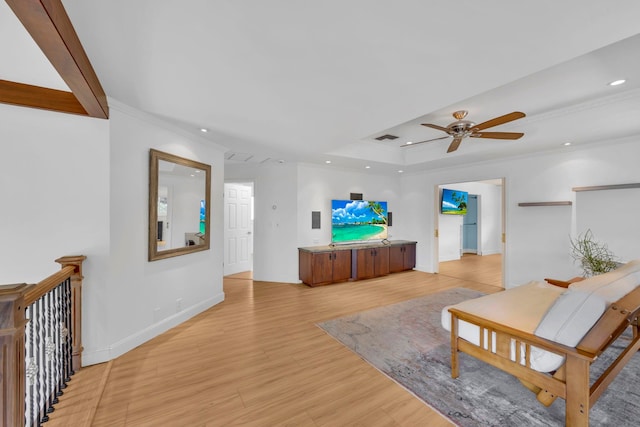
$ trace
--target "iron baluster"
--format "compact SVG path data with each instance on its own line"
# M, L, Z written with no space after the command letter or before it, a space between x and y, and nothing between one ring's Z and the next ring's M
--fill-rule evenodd
M67 280L65 283L65 315L67 327L67 333L65 347L65 383L70 381L73 374L72 365L72 335L73 331L72 316L72 301L71 280Z
M51 291L45 295L45 300L47 304L47 337L45 341L45 348L47 372L47 383L46 387L47 397L47 407L46 412L48 414L54 411L53 405L56 403L55 390L54 365L55 353L55 333L54 310L53 296Z
M44 297L42 297L37 300L36 304L38 305L38 315L36 349L38 369L37 380L38 394L38 410L39 414L38 421L38 427L43 422L49 421L45 411L46 399L44 385L45 377L45 352L43 351L44 345L44 310L45 310L44 303Z

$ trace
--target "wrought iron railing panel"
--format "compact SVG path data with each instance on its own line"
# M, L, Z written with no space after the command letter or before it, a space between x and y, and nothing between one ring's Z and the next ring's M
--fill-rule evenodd
M25 331L25 362L26 369L25 426L39 426L48 420L48 414L54 411L54 406L73 375L72 362L72 320L71 279L68 278L26 308L26 315L28 322Z

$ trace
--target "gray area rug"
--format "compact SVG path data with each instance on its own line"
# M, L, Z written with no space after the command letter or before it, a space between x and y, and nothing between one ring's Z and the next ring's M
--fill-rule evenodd
M450 374L450 334L440 326L440 313L443 307L483 295L479 292L463 288L462 287L320 323L319 327L456 424L462 426L564 426L564 400L558 399L548 408L540 404L533 393L523 387L517 379L493 367L461 353L460 358L460 377L454 381ZM590 422L592 426L640 426L640 355L636 355L617 377L591 410ZM592 378L604 369L620 350L614 344L592 365Z

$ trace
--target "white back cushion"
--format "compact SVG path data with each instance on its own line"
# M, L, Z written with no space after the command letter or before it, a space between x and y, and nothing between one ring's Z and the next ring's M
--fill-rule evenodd
M568 287L571 289L576 289L597 294L610 304L618 300L633 290L640 285L640 259L627 263L613 271L596 276L591 277L582 281L573 283Z
M558 298L543 317L533 334L568 346L575 347L602 315L611 303L615 302L640 285L640 260L635 260L611 272L596 276L571 284L566 292Z
M572 347L575 347L601 316L607 308L606 302L601 298L595 294L573 289L569 289L559 297L544 316L534 332L535 335Z

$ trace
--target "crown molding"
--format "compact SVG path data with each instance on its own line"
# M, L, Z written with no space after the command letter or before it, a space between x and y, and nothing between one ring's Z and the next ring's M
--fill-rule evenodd
M229 151L229 148L202 136L200 133L195 131L191 132L181 127L167 121L153 114L136 108L115 99L111 97L107 97L111 109L143 121L191 140L199 142L207 145L207 147L216 149L223 152Z

